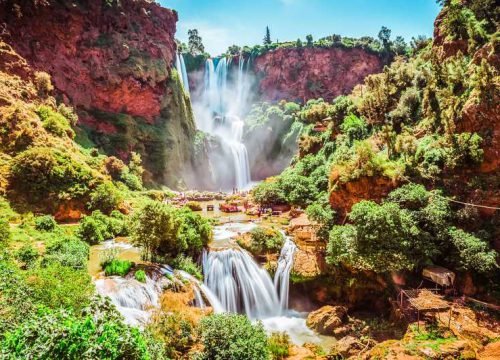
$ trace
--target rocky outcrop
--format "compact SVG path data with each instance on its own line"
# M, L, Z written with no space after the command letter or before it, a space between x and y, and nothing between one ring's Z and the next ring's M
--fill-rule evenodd
M362 49L320 48L282 48L264 54L255 59L254 68L259 80L259 88L264 100L278 100L285 99L291 101L305 102L309 99L322 98L329 101L340 95L350 93L355 86L363 81L367 75L380 72L384 65L382 60L379 56Z
M334 330L342 325L347 319L347 308L343 306L332 306L328 305L310 313L307 318L306 322L307 326L319 333L325 335L333 335Z
M191 142L196 131L189 104L179 87L178 80L173 78L170 70L174 61L176 48L174 39L177 17L177 13L148 0L94 1L79 2L68 0L58 1L52 0L36 2L6 0L0 3L0 23L2 27L2 38L27 60L32 68L49 72L59 98L77 108L80 116L79 125L96 145L109 153L125 158L132 150L142 153L150 180L161 181L173 186L171 178L179 175L180 165L190 161Z
M337 213L340 220L343 221L345 217L350 211L353 205L362 200L372 200L379 201L387 196L390 192L392 190L397 187L397 183L390 179L385 177L362 177L360 178L343 184L339 184L332 189L330 193L330 203L332 207Z

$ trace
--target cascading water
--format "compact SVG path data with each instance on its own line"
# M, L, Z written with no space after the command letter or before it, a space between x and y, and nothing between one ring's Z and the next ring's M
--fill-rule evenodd
M196 117L198 128L220 138L225 146L229 149L229 153L232 158L232 165L234 169L234 187L245 189L251 181L250 174L248 154L246 147L242 141L244 123L241 119L249 92L248 78L246 74L244 57L240 57L236 77L230 77L229 73L231 68L232 58L224 58L217 59L206 59L205 68L204 87L201 110L197 106Z
M288 281L293 262L293 257L296 247L292 240L287 237L279 258L277 270L275 274L274 283L268 272L257 264L248 252L239 247L207 252L203 252L203 267L205 278L205 284L219 300L225 311L243 313L254 319L261 319L281 315L288 307Z
M177 52L176 57L176 67L177 71L179 74L181 83L183 87L186 94L190 95L190 89L188 77L184 59L183 55Z
M280 254L276 271L274 278L274 285L279 295L280 305L281 309L288 309L289 291L289 282L290 274L293 264L293 260L297 247L295 243L288 237L287 237L283 247Z

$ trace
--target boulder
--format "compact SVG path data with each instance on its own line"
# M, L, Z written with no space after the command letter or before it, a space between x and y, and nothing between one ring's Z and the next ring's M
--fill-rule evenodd
M306 321L307 326L321 334L326 335L333 335L334 330L343 324L347 319L347 308L343 306L325 306L312 312L308 315L307 322Z

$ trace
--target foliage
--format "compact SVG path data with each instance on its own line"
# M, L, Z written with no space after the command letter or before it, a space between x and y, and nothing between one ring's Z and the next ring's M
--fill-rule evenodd
M255 254L275 253L279 253L284 243L284 237L282 233L278 230L274 228L264 227L260 226L251 230L249 234L251 239L250 247L250 251Z
M140 330L126 326L119 315L108 300L94 300L89 308L85 309L81 315L61 310L50 310L42 307L33 317L27 318L25 322L14 330L6 334L1 344L2 354L13 359L29 358L54 359L139 359L147 360L153 358L160 359L164 358L163 354Z
M205 51L201 36L199 34L197 29L191 29L189 30L188 31L188 45L190 54L195 55L199 55L204 53Z
M193 324L186 318L185 314L176 311L172 312L162 312L153 318L153 322L148 328L160 339L164 345L166 356L170 358L178 358L190 348L195 343L195 330Z
M286 200L284 192L279 183L276 179L267 179L267 180L257 185L252 191L253 197L256 202L260 204L285 204Z
M349 114L344 120L340 126L341 131L346 135L351 143L357 140L361 140L365 138L368 134L368 130L365 121L361 118L360 118L353 114Z
M169 205L154 201L148 201L133 217L131 236L134 243L142 247L145 259L150 259L158 257L165 257L170 260L181 254L196 256L200 254L203 247L207 245L212 238L212 229L208 220L193 212L187 208L177 209Z
M86 216L82 219L76 232L76 235L82 240L91 245L94 245L117 236L124 236L128 234L128 228L126 224L127 220L125 216L116 210L111 212L111 216L107 216L98 210L91 213L91 215Z
M54 309L60 308L75 309L81 309L87 305L91 296L94 292L94 288L86 269L78 270L54 262L42 267L31 268L28 272L26 280L32 291L32 300L38 303Z
M18 250L17 251L15 255L17 260L23 263L25 268L29 268L33 266L40 255L37 249L36 249L30 244L25 244Z
M90 194L90 199L88 203L89 210L99 210L106 214L109 214L118 207L118 206L123 200L121 193L117 189L112 182L105 182L96 187Z
M202 209L201 204L199 202L193 201L188 201L185 206L189 208L192 211L201 211Z
M289 335L285 332L275 332L270 335L268 342L269 342L269 349L271 356L271 360L280 360L288 358L290 351L291 344Z
M51 93L54 88L51 82L51 79L49 74L45 72L35 72L34 81L35 86L37 90L38 94L41 98L46 98Z
M271 40L270 30L268 26L266 26L266 31L265 36L263 40L263 44L266 46L272 44L272 38Z
M495 250L489 248L489 244L473 235L465 232L463 230L453 227L448 230L451 241L454 245L458 254L459 262L458 266L464 270L474 270L481 273L486 273L498 268L497 261L498 255Z
M317 230L317 234L320 239L324 241L328 241L329 237L329 232L334 225L336 217L335 216L335 211L331 207L327 194L328 193L324 193L318 200L310 205L306 208L306 214L310 220L315 222L319 225L319 229Z
M131 269L134 265L134 263L130 261L126 260L113 259L111 262L102 264L106 276L114 276L114 275L123 277L128 274Z
M134 278L138 281L142 283L146 283L147 278L144 270L137 270L134 274Z
M0 243L4 244L9 240L10 240L11 236L10 226L8 220L5 219L0 217Z
M44 215L46 216L40 216L36 218L35 219L35 229L39 230L40 231L54 231L57 226L57 224L53 216L49 215Z
M74 237L63 237L51 243L47 244L46 250L42 262L42 266L52 263L58 263L61 265L73 268L79 270L86 270L90 250L88 244Z
M244 360L248 359L261 360L268 359L268 347L267 338L263 327L261 323L253 324L246 316L237 314L214 314L202 319L200 326L200 334L204 348L200 358L214 360Z
M201 270L200 266L195 263L192 258L189 257L183 254L179 254L172 262L172 265L175 269L184 271L189 274L193 276L199 280L203 280L202 270Z
M13 186L25 196L27 201L33 203L48 199L64 199L79 198L88 194L91 184L94 180L94 176L88 165L73 158L70 154L51 147L33 147L16 156L13 160L11 171L11 175Z
M43 105L38 108L37 113L40 118L42 122L43 127L48 131L60 137L67 135L71 138L74 138L75 134L71 128L69 120L67 119L61 114L49 107L44 105Z

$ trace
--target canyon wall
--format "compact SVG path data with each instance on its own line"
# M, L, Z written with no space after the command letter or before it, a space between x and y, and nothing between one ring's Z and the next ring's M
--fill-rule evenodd
M331 48L327 49L321 48L282 48L269 52L257 57L254 62L254 67L258 80L258 85L262 99L273 101L284 99L291 101L304 102L310 99L322 98L329 102L340 95L347 94L358 84L362 83L367 75L380 72L383 68L384 63L379 56L362 49L355 48L351 49Z
M96 146L108 153L126 159L132 150L142 154L147 172L147 180L164 183L174 186L181 172L191 161L191 149L196 130L190 105L180 86L179 80L171 70L175 59L176 44L174 40L177 18L177 13L147 0L51 1L4 1L0 3L0 19L2 39L24 57L34 69L48 72L51 76L59 99L77 108L79 116L79 129L77 139L87 146Z

